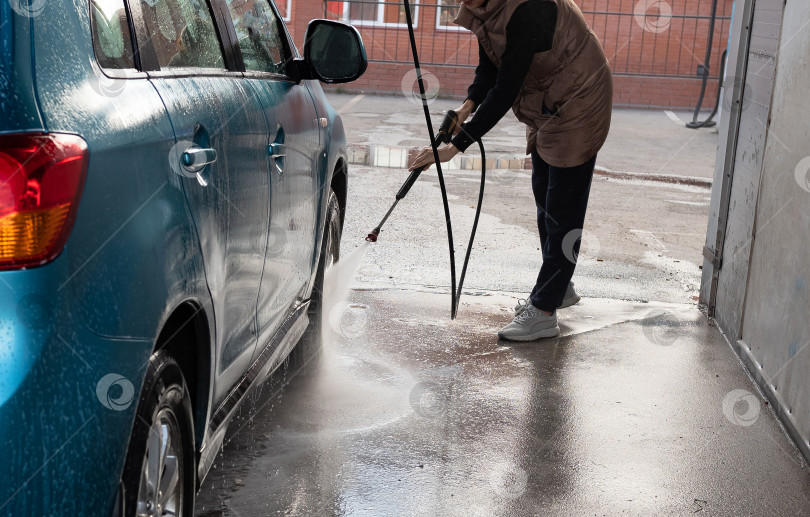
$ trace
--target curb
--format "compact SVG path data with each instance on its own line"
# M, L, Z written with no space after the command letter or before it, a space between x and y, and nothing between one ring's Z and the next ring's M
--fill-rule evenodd
M407 148L403 147L379 146L364 144L347 144L347 155L349 164L368 166L394 168L406 168L419 151L418 147ZM594 171L596 175L621 180L635 180L701 187L710 189L712 185L712 179L689 176L636 172L626 172L614 171L598 165ZM527 157L520 158L513 155L508 158L487 159L487 169L507 169L532 170L531 159ZM443 165L443 169L450 170L479 170L481 165L480 158L463 156L450 162L450 166Z
M594 174L615 179L650 181L673 184L701 187L711 189L712 185L712 180L704 178L690 176L672 175L651 173L633 172L619 172L597 166Z

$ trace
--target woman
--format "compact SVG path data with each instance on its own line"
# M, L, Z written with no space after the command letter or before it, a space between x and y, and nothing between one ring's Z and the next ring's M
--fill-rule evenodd
M533 167L532 186L537 208L538 226L542 247L543 263L528 301L517 306L514 320L499 331L499 337L510 340L529 341L560 334L555 310L572 305L579 300L571 282L575 267L597 153L608 135L612 107L612 78L602 47L573 0L460 0L461 6L455 22L473 32L479 41L479 63L466 100L456 111L462 121L475 114L450 143L437 148L440 161L448 161L485 134L512 108L518 119L527 125L527 154L531 154ZM426 146L412 163L411 170L434 161L432 149Z

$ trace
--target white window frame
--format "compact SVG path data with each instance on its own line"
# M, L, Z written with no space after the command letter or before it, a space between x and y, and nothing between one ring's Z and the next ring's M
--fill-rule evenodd
M441 25L441 17L442 7L448 7L446 6L442 6L443 0L439 0L436 2L439 6L436 10L436 18L435 29L445 31L455 31L455 32L467 30L466 28L456 25ZM458 6L455 4L454 0L444 0L446 1L456 7Z
M403 28L407 28L407 23L394 23L379 21L384 19L385 11L385 2L392 3L392 0L378 0L376 20L354 20L350 18L350 5L352 2L343 0L343 11L341 20L356 26L371 26L380 27ZM414 5L413 25L415 29L418 27L419 5Z
M281 19L285 22L289 23L291 20L291 16L292 0L274 0L277 8L280 3L285 3L285 11L286 15Z

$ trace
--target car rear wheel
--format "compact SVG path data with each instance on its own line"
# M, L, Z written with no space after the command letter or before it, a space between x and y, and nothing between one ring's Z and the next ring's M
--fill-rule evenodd
M193 439L193 419L189 394L179 365L162 350L151 356L144 385L139 402L122 479L125 490L126 516L147 517L167 516L192 517L195 497L195 473Z
M327 210L320 258L312 293L308 314L310 324L301 340L294 350L291 363L300 365L307 362L319 353L322 347L322 329L325 315L323 314L324 282L326 272L340 259L340 244L342 229L342 224L340 216L340 207L336 193L330 187L327 203Z

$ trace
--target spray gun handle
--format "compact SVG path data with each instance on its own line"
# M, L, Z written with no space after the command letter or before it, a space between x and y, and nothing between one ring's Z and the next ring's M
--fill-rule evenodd
M458 116L456 112L452 110L448 110L445 115L435 139L437 145L445 143L449 143L453 136L454 131L458 123ZM421 172L429 166L424 166L411 172L411 173L396 195L396 199L400 200L404 198L418 178Z
M458 114L453 110L448 110L446 113L438 132L436 139L436 144L449 143L451 140L458 124Z
M416 181L421 173L428 166L423 166L412 171L409 176L396 195L396 199L399 200L403 199L406 196L410 189Z

